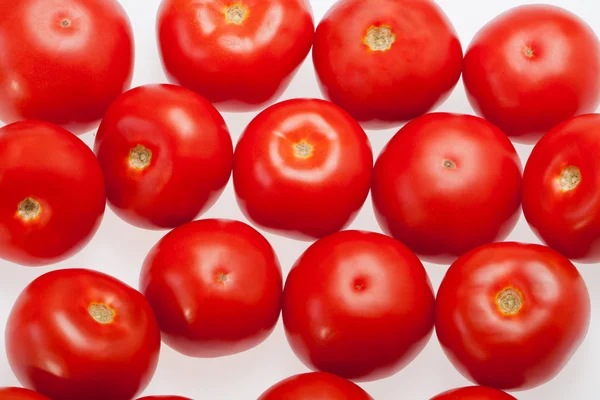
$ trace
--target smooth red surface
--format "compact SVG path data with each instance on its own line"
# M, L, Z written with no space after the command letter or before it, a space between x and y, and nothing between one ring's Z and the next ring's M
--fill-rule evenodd
M102 172L92 152L81 140L62 128L45 122L26 121L13 124L0 128L0 258L23 265L36 266L59 262L75 254L89 242L97 230L105 210L106 197ZM30 197L41 205L41 212L36 218L27 220L18 215L19 203Z
M139 400L193 400L185 397L173 396L149 396L141 398L137 399Z
M79 269L68 269L49 272L39 277L26 287L17 300L9 316L6 329L6 348L8 360L13 371L23 386L39 391L54 400L84 399L89 400L129 400L146 387L153 375L157 365L160 346L160 331L149 304L140 293L112 277L95 271ZM89 306L94 303L101 304L114 310L113 322L105 324L98 323L88 312Z
M569 260L553 250L540 245L513 243L499 243L479 247L460 258L451 266L441 284L436 299L436 334L446 354L454 365L465 377L478 384L508 390L523 390L530 389L548 382L560 372L585 338L590 320L590 298L584 281L575 267ZM498 294L508 288L518 291L522 299L522 307L516 314L508 315L501 311L496 300Z
M542 135L559 123L576 115L594 111L600 103L600 42L591 27L577 16L561 8L548 5L524 5L510 10L493 19L478 32L470 44L464 59L464 82L470 102L476 112L498 126L515 140L527 143L535 142ZM531 58L525 52L531 49Z
M537 236L547 244L564 255L579 262L594 263L600 261L600 159L598 155L600 151L600 114L591 114L573 118L558 126L543 137L534 148L527 162L524 175L523 208L526 219ZM580 168L581 182L572 190L563 191L560 183L563 170L570 166Z
M5 400L50 400L49 398L42 395L36 392L26 389L20 388L16 388L0 388L0 399Z
M223 110L232 111L258 110L282 94L311 48L314 30L309 0L246 0L242 2L223 0L163 0L157 16L157 33L164 69L170 81L182 85L199 93ZM240 24L230 23L226 18L226 8L238 4L246 8L247 18Z
M344 379L332 374L319 372L312 372L293 376L282 381L274 385L261 395L258 400L374 400L362 388L350 381Z
M194 219L213 205L219 197L230 177L232 165L233 145L225 121L215 108L206 100L192 91L173 85L149 85L136 88L123 94L108 110L96 136L95 151L105 176L109 204L114 212L128 222L139 227L151 229L173 228ZM129 163L130 151L140 144L153 153L149 166L141 170L134 167Z
M168 233L151 251L145 261L140 278L140 288L152 306L162 331L164 342L177 351L192 357L219 357L241 352L257 346L269 336L279 318L281 307L282 275L278 260L271 246L263 236L250 226L238 221L208 219L188 223Z
M408 123L394 136L380 155L376 163L373 176L372 197L377 219L383 230L404 243L423 259L438 263L451 263L459 256L479 245L504 240L515 226L520 213L521 191L521 164L515 149L503 132L485 120L473 116L433 113L418 118ZM445 159L455 163L455 168L443 167Z
M342 229L352 222L365 201L370 188L373 160L372 150L366 134L355 120L334 104L322 100L310 99L295 99L279 103L268 108L257 116L248 126L238 142L234 157L233 177L238 203L243 212L253 223L271 231L298 239L314 240ZM295 145L303 142L312 146L312 154L308 157L297 157Z
M333 373L345 378L360 381L370 381L391 376L412 361L425 346L431 335L434 319L434 295L429 279L423 266L416 256L400 242L381 234L357 231L343 231L324 238L315 243L302 255L290 272L285 285L283 303L283 321L288 341L295 354L311 369Z
M313 52L313 61L321 89L325 97L344 108L366 127L373 128L384 128L394 126L428 112L444 101L458 82L462 67L462 47L453 26L444 13L433 0L340 0L332 7L319 24L316 31ZM374 51L364 42L370 27L388 26L397 37L390 50Z
M0 44L0 120L7 123L23 120L43 120L60 125L77 134L83 133L95 127L110 104L130 85L133 72L134 56L133 35L130 22L124 10L117 0L21 0L0 2ZM65 20L69 26L62 25Z
M514 397L499 390L487 387L479 386L473 386L469 387L466 387L450 390L434 397L430 400L517 400Z

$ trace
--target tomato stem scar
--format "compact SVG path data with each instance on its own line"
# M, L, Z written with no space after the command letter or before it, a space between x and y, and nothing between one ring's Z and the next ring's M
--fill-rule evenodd
M104 304L97 303L93 303L89 305L88 310L89 315L97 322L104 325L112 323L114 319L115 313L113 309Z
M455 169L456 167L456 166L455 162L451 160L445 159L444 161L443 159L442 165L444 168L451 169Z
M533 58L534 54L533 49L530 47L526 47L524 51L525 55L529 58Z
M130 150L129 162L132 167L136 169L142 170L146 168L150 165L152 158L152 151L142 145L138 144L134 148Z
M392 32L391 27L384 25L379 26L372 26L368 29L367 34L364 39L364 43L373 51L385 51L389 50L392 46L396 39L396 35Z
M61 26L66 28L70 26L70 21L66 19L63 19L61 22Z
M313 153L314 147L306 141L303 140L299 142L294 144L294 153L295 157L303 159L307 159L311 157Z
M225 8L225 13L226 21L229 23L240 25L247 19L248 14L248 10L241 4L237 3Z
M519 291L513 288L506 288L497 294L496 299L496 303L498 308L502 314L507 315L516 315L521 309L523 305L523 298Z
M37 218L41 213L41 206L39 202L32 198L28 197L19 203L17 208L17 212L18 216L27 221Z
M560 176L559 183L562 191L569 191L573 190L580 184L581 180L581 172L579 168L575 166L568 166L563 169Z

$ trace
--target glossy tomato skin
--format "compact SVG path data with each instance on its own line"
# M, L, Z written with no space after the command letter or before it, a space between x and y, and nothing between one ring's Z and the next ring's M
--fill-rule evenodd
M434 397L430 400L517 400L512 396L497 389L481 386L472 386L470 387L466 387L450 390Z
M157 19L157 34L164 69L170 81L181 85L197 92L225 111L245 111L261 109L269 102L279 97L287 87L312 46L314 27L309 0L247 0L243 1L209 0L200 2L192 0L162 0Z
M0 388L0 399L5 400L50 400L49 398L38 393L27 389L12 387L8 388Z
M480 247L459 258L449 269L439 288L436 301L436 334L446 354L454 365L465 377L478 384L506 390L528 390L549 381L559 373L585 338L590 320L590 301L586 285L576 268L568 259L551 249L540 245L513 243L497 243Z
M546 132L561 122L580 114L593 112L600 103L600 82L597 78L600 73L600 42L591 28L577 16L561 8L548 5L524 5L505 12L487 24L476 34L465 55L463 79L470 103L477 113L498 126L515 140L526 143L535 142Z
M320 372L313 372L293 376L282 381L274 385L261 395L258 400L374 400L362 388L350 381L344 379L332 374Z
M37 266L55 263L74 255L88 243L97 230L103 217L106 202L104 181L101 170L92 152L81 140L62 128L45 122L25 121L8 125L0 129L0 258L26 266Z
M452 24L434 1L392 0L340 0L332 7L317 27L313 51L313 61L321 89L325 97L342 107L368 128L385 128L395 126L430 111L446 99L459 80L462 68L462 47ZM389 49L381 50L368 44L368 34L382 28L395 38Z
M233 178L238 204L247 218L260 227L273 232L298 239L313 240L338 231L350 224L366 200L370 188L373 160L372 150L368 138L358 123L344 111L330 102L314 99L295 99L279 103L268 108L257 116L244 131L237 145L234 156Z
M128 16L117 0L20 0L1 2L0 41L3 45L0 54L0 120L7 123L23 120L42 120L57 124L77 134L83 133L95 127L110 104L130 85L133 72L134 56L133 34Z
M151 251L147 257L140 275L140 288L152 306L162 331L164 342L177 351L192 357L219 357L238 353L257 346L269 336L278 321L281 309L282 275L278 260L271 246L264 237L249 225L236 221L210 219L191 222L168 233Z
M140 293L112 277L95 271L79 269L51 271L36 279L22 292L9 315L6 331L6 348L8 360L15 375L24 386L38 391L54 400L86 399L93 400L129 400L146 387L155 371L160 347L160 331L149 304Z
M523 207L524 214L531 228L542 241L569 258L586 263L594 263L600 261L600 175L600 145L597 140L600 133L600 114L589 114L571 119L561 124L546 134L534 148L527 162L524 174Z
M136 226L149 229L162 229L173 228L194 219L213 205L221 194L231 175L233 152L233 145L225 121L216 109L206 100L192 91L173 85L149 85L135 88L122 95L108 110L96 135L95 151L104 173L109 204L114 212L126 221ZM140 154L145 154L145 159L140 159ZM148 160L147 165L138 163Z
M380 155L374 168L372 198L377 219L383 230L405 244L425 260L437 263L450 263L466 252L482 244L504 240L516 225L520 213L521 191L521 164L515 149L504 133L485 120L472 116L441 113L431 113L418 118L408 123L394 136Z
M423 266L416 256L400 242L381 234L357 231L344 231L326 237L313 244L300 258L292 269L285 284L283 303L283 321L288 341L293 351L310 369L333 373L344 378L360 381L372 381L393 375L414 359L427 343L432 333L434 317L434 297L430 282Z

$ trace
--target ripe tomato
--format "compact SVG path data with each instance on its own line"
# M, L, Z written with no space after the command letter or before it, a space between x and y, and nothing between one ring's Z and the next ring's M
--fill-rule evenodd
M600 184L600 144L598 140L600 133L600 114L591 114L573 118L553 129L540 140L533 150L526 166L524 175L523 208L526 219L537 236L547 244L564 255L577 261L593 263L600 261Z
M486 243L504 240L515 226L520 212L521 190L521 164L515 149L504 133L483 119L471 116L436 113L423 116L408 123L392 139L383 151L376 163L373 176L372 197L377 218L383 230L401 241L424 259L438 263L449 263L469 250Z
M434 397L430 400L517 400L514 397L499 390L487 387L479 386L473 386L469 387L465 387L448 391Z
M19 388L0 388L0 399L5 400L50 400L49 398L38 393L27 389Z
M308 0L246 0L242 2L235 0L163 0L157 18L157 34L164 68L169 80L199 93L222 109L240 111L258 109L282 94L311 48L314 30L310 6Z
M97 230L105 210L106 197L102 172L91 150L79 139L60 127L44 122L27 121L11 124L0 129L0 258L24 265L35 266L55 263L74 255L88 243Z
M315 36L313 59L316 72L324 96L342 107L369 128L383 128L397 125L427 112L445 100L457 83L462 70L462 47L451 23L436 3L430 0L342 0L337 2L318 25Z
M155 246L146 259L140 277L140 287L153 308L162 331L164 342L177 351L192 357L219 357L245 351L258 345L268 337L278 321L281 308L282 275L278 260L271 246L263 236L250 226L238 221L216 220L201 220L186 224L170 232Z
M320 372L312 372L293 376L283 380L270 388L260 396L258 400L374 400L362 388L350 381L344 379L332 374Z
M600 82L598 75L600 68L600 42L591 28L577 16L561 8L548 5L526 5L509 10L497 17L481 29L470 44L464 59L464 82L470 102L477 113L498 126L507 134L522 142L532 142L559 123L576 115L594 111L600 103Z
M8 360L13 371L23 385L38 391L55 400L81 399L92 400L129 400L146 387L156 368L160 346L160 331L148 303L140 293L112 277L95 271L78 269L69 269L49 272L34 280L20 295L9 316L6 329L6 348Z
M95 151L105 176L109 204L116 214L128 222L139 227L151 229L172 228L192 220L212 206L222 192L231 175L233 150L232 141L223 118L209 102L192 91L173 85L150 85L136 88L125 93L109 108L99 128L95 143Z
M353 220L365 201L369 191L373 161L372 151L367 136L357 122L341 109L333 104L322 100L296 99L282 102L266 109L251 122L239 140L234 156L233 178L238 202L246 217L256 224L268 230L300 239L314 239L341 230Z
M0 2L0 42L2 46L0 50L0 120L9 123L24 119L48 121L62 126L76 133L83 133L95 127L110 104L130 85L133 72L134 54L133 36L129 19L117 0L20 0Z
M356 231L343 231L319 240L308 249L295 264L286 281L283 300L283 321L288 340L295 354L311 369L333 373L348 379L366 381L384 378L392 375L412 361L427 343L432 333L434 318L434 297L428 276L418 258L400 242L381 234Z
M437 295L436 308L436 330L440 343L452 363L464 376L478 384L509 390L526 390L540 385L550 380L559 373L585 338L590 319L590 301L586 285L574 265L566 258L551 249L538 245L514 243L497 243L479 247L460 258L451 266L442 282Z

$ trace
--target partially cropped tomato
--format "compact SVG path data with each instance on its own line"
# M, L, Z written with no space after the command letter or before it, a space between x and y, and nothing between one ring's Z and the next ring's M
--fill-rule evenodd
M140 398L137 400L192 400L192 399L184 397L178 396L148 396L146 397Z
M235 150L233 176L238 203L247 218L265 229L299 239L315 239L341 230L353 220L367 198L371 181L373 158L371 147L366 134L355 120L340 108L329 102L314 99L295 99L282 102L267 108L251 122L242 135Z
M283 380L270 388L260 396L258 400L374 400L362 388L350 381L344 379L332 374L320 372L300 374Z
M130 85L133 72L134 48L132 29L127 15L117 0L20 0L0 2L0 75L0 120L8 123L26 119L48 121L62 126L75 133L83 133L96 126L110 104Z
M324 96L342 107L368 128L383 128L396 125L430 111L446 99L457 83L462 70L462 47L454 29L447 17L433 0L339 0L329 11L317 27L313 52L313 60L318 79Z
M49 398L38 393L27 389L19 388L0 388L0 399L5 400L50 400Z
M534 148L527 162L524 175L523 202L523 212L529 224L538 237L551 247L568 257L581 262L595 263L600 261L600 144L600 114L589 114L571 119L553 129L542 138Z
M496 125L516 140L527 143L533 142L557 124L574 116L594 111L600 103L600 42L591 27L577 16L559 7L548 5L524 5L505 12L487 24L476 34L467 51L464 61L464 82L470 102L477 113Z
M160 331L150 306L142 294L112 277L95 271L79 269L69 269L50 272L39 277L26 287L17 300L9 316L6 328L6 350L9 363L16 376L24 386L38 391L54 400L84 399L89 400L129 400L146 387L155 371L160 347Z
M508 390L527 390L546 383L560 372L585 338L590 320L590 299L585 283L576 268L568 259L551 249L540 245L513 243L497 243L479 247L460 258L450 267L440 286L436 300L436 334L446 354L454 365L465 377L478 384Z
M395 135L380 155L375 165L372 190L372 197L377 218L383 230L400 240L425 260L440 263L449 263L469 250L486 243L504 240L514 227L520 214L521 190L521 164L515 149L504 133L487 121L473 116L433 113L418 118L408 123Z
M74 255L88 243L99 227L105 208L105 188L102 172L93 153L81 140L62 128L45 122L27 121L11 124L0 129L0 258L24 265L35 266L55 263Z
M140 277L140 287L154 310L167 345L186 355L196 357L219 357L241 352L256 346L266 339L275 327L281 311L282 275L278 260L271 246L265 238L253 228L241 222L211 219L191 222L171 231L152 249L145 262Z
M423 266L417 257L401 243L382 234L357 231L344 231L326 237L313 244L300 258L290 272L285 285L283 303L283 320L287 338L295 354L311 369L333 373L344 378L362 381L370 381L391 376L412 361L426 345L432 333L434 318L434 295L429 279Z
M471 386L447 391L432 398L431 400L516 400L514 397L499 390L492 388L480 386Z
M233 146L226 124L219 112L206 100L192 91L173 85L149 85L135 88L122 95L108 110L96 136L95 151L104 173L109 204L114 212L128 222L139 227L151 229L173 228L194 219L213 205L222 192L231 175Z
M222 109L240 111L258 109L282 94L311 48L314 30L309 0L162 0L157 19L157 31L160 50L165 71L170 80L199 93Z

